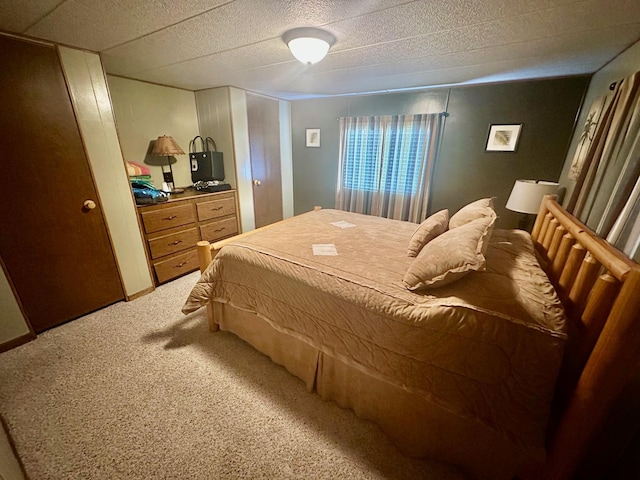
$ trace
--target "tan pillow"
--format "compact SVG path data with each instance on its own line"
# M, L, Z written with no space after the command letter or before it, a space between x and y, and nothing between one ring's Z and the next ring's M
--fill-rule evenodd
M492 216L481 217L455 229L447 231L425 245L409 267L403 278L404 285L410 290L433 288L439 287L454 282L471 271L481 271L485 269L486 261L484 256L496 218L495 212Z
M411 237L408 248L408 257L416 257L422 248L429 242L447 230L449 218L449 213L447 209L445 209L431 215L420 224Z
M456 212L449 220L449 228L451 229L459 227L473 220L484 217L490 216L495 213L494 207L493 198L484 198L468 204Z

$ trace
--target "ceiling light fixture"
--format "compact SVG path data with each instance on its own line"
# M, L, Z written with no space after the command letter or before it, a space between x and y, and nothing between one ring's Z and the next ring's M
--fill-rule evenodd
M313 64L318 62L324 58L328 52L331 46L335 43L336 39L334 35L326 31L312 27L302 27L290 30L284 33L282 37L283 41L287 44L294 57L304 64Z

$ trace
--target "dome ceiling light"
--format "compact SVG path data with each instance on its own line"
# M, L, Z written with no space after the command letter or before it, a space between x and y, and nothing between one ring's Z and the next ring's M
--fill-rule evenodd
M282 36L283 41L287 44L294 57L304 64L313 64L318 62L324 58L331 46L335 43L336 39L334 35L326 31L312 27L302 27L287 31Z

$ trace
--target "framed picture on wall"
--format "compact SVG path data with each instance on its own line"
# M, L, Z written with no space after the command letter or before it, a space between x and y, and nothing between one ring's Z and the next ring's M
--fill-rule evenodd
M320 128L306 128L306 147L320 147Z
M490 127L486 147L486 151L511 152L515 152L517 147L522 125L523 124L498 125L492 124Z

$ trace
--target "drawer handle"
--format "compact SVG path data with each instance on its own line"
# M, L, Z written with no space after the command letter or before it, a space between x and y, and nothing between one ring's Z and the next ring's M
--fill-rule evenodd
M173 245L177 245L183 242L181 241L183 240L177 240L173 242L171 242L168 244L169 246Z
M174 265L173 268L179 268L187 264L188 262L189 261L184 261L177 265Z
M177 218L177 215L171 215L171 216L163 218L163 220L171 220Z
M214 207L210 209L216 211L219 210L220 210L224 207L222 206L217 206L219 207Z
M226 227L220 227L222 228L215 229L214 232L215 233L223 231Z

